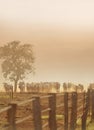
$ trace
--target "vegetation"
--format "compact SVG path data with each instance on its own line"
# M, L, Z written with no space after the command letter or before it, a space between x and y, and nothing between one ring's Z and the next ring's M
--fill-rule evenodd
M34 68L33 64L34 62L34 58L32 46L31 44L22 44L18 41L13 41L11 42L6 44L0 47L0 55L1 65L3 76L5 79L9 79L10 81L14 82L14 92L18 91L17 90L17 87L18 81L23 79L25 78L27 74L34 72Z

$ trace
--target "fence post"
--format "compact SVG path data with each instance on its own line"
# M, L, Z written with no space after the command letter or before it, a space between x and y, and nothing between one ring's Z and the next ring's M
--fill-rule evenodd
M76 126L77 116L77 92L73 92L72 95L72 105L71 116L70 129L71 130L75 130Z
M64 94L64 130L68 130L68 93L66 91Z
M85 99L83 111L82 122L82 130L86 130L86 122L88 114L89 106L89 94L90 92L89 89L85 96Z
M16 130L15 117L16 119L16 112L17 104L15 103L11 103L7 105L11 106L11 107L8 111L7 113L8 115L9 129L10 130Z
M94 89L92 89L92 122L94 119Z
M41 111L40 98L41 97L37 96L33 98L35 98L35 100L33 102L33 113L34 123L34 127L35 129L33 130L42 130L42 122L41 115Z
M49 112L49 126L50 130L57 130L56 117L56 94L55 93L48 95L50 96L49 99L49 106L51 110Z
M90 117L90 103L91 105L90 100L91 92L90 88L88 88L88 93L87 94L88 100L87 98L88 108L88 114Z
M84 93L84 100L83 109L82 122L82 130L86 130L86 93Z

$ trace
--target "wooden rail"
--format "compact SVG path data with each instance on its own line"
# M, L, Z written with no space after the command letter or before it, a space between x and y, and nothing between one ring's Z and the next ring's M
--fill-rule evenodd
M81 94L74 92L70 94L71 93L66 92L62 94L51 93L47 95L43 96L33 96L32 98L25 101L17 102L12 102L6 107L0 110L0 114L4 112L7 112L7 120L9 124L8 129L11 130L17 130L17 124L24 122L29 119L33 120L34 124L34 130L42 130L47 127L50 130L61 130L59 129L68 130L75 130L77 126L77 120L80 118L82 121L82 130L86 130L86 122L88 115L88 113L90 110L91 107L91 112L92 122L94 119L94 90L88 90L88 92L86 93L81 93ZM23 106L27 106L27 104L32 105L32 111L29 115L18 120L16 118L16 114L19 107L25 105ZM48 107L47 107L44 109L42 108L41 103L42 100L47 100L48 102ZM42 120L43 120L42 114L46 114L44 113L48 113L47 118L48 120L49 121L43 124ZM57 110L58 112L61 108L62 110L60 114L60 117L58 117L58 115ZM62 122L62 126L60 125L59 127L58 122L60 119ZM58 104L59 100L60 102L59 98L63 100ZM91 94L91 99L90 97Z

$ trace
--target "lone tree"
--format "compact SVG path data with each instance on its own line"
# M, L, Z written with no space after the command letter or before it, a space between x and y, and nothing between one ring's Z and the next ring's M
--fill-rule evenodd
M11 42L6 44L0 47L0 53L1 65L3 76L5 79L9 79L10 81L14 82L14 92L18 91L17 90L17 85L18 81L23 79L25 78L27 74L34 72L34 68L33 64L34 62L34 58L33 54L32 45L30 44L22 44L18 41L13 41Z

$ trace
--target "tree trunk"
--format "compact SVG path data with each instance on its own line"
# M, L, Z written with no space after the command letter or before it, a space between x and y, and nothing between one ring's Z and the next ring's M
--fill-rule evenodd
M15 80L14 83L14 93L18 92L17 91L17 86L18 80Z

